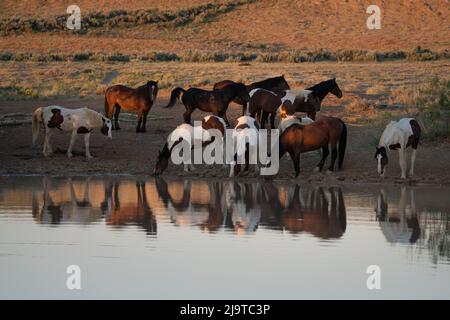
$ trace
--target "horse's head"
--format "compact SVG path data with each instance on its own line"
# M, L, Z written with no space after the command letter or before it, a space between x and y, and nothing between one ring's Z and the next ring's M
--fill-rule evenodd
M334 78L330 80L332 85L330 91L333 94L337 97L340 98L342 98L343 94L336 81L336 78Z
M147 87L151 96L153 101L155 100L157 95L158 89L158 81L153 81L151 80L147 82Z
M243 102L247 103L251 100L250 99L249 93L246 86L242 83L235 83L233 86L235 91L235 95L239 97Z
M385 167L388 163L388 159L386 149L385 147L377 147L375 155L375 159L377 159L378 166L377 169L379 175L384 176L385 172Z
M103 124L101 128L101 133L105 135L106 136L111 139L112 137L112 121L109 119L105 117L102 117Z
M167 169L169 161L170 153L167 143L166 143L163 148L162 151L158 151L158 158L154 171L154 175L159 175L161 174Z

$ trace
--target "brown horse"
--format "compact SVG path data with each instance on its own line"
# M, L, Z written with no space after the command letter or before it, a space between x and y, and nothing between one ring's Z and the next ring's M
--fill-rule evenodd
M182 93L181 100L187 110L183 115L185 123L191 123L191 113L197 108L206 112L211 112L215 115L224 119L225 123L229 126L229 122L226 116L227 109L230 102L237 97L246 103L249 101L249 96L244 84L240 83L233 83L233 84L226 86L222 89L214 89L213 91L209 91L198 88L189 88L188 90L178 87L172 90L169 103L165 108L172 107L180 96Z
M114 111L115 122L113 128L116 130L120 130L119 121L118 121L120 110L123 109L128 112L136 112L138 116L138 121L136 129L136 132L146 132L146 122L148 113L152 107L157 95L158 89L158 81L148 81L146 84L134 89L121 85L115 85L108 88L105 93L105 114L108 118L112 119Z
M290 115L296 112L306 112L309 117L314 120L317 112L321 110L321 103L323 100L330 92L336 96L336 97L341 98L343 95L337 83L335 78L328 80L324 81L311 87L305 89L311 91L311 93L307 99L287 99L283 102L286 112Z
M258 88L265 89L271 91L279 91L291 89L288 84L283 75L271 78L270 78L257 82L252 83L246 86L247 91L249 92L254 89ZM214 89L224 89L225 87L235 83L234 81L228 80L224 80L214 84ZM243 106L243 111L242 115L245 115L247 107L247 103L238 97L236 97L233 101L238 104Z
M296 177L300 174L300 154L322 148L322 157L316 168L319 171L321 171L329 154L329 145L331 149L332 156L329 171L334 171L334 164L339 155L338 165L340 170L343 163L347 139L347 128L345 124L341 119L333 117L321 117L319 120L305 126L295 123L287 127L281 134L279 141L279 155L280 159L287 152L293 161Z

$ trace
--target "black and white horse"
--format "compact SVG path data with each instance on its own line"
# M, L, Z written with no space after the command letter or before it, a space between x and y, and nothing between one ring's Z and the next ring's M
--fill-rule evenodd
M378 164L378 173L384 177L386 171L385 168L388 163L388 158L387 154L389 150L399 150L399 160L401 171L401 178L406 180L406 172L407 168L406 157L406 150L410 145L412 148L410 174L412 177L414 173L414 167L416 156L416 151L420 140L421 130L420 126L416 120L412 118L403 118L398 121L391 121L386 127L381 137L375 154Z

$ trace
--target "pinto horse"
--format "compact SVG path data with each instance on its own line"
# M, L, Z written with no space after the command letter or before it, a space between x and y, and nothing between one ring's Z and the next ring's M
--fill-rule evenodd
M346 125L341 119L333 117L322 117L318 120L305 126L295 123L291 124L281 133L279 141L279 155L280 159L287 152L293 161L296 177L300 174L300 154L322 148L322 157L316 168L317 171L321 171L329 154L329 146L331 147L332 155L329 171L333 172L336 159L339 157L338 164L340 170L343 163L347 140L347 129ZM282 121L285 121L285 117Z
M401 178L406 180L406 171L407 167L405 154L408 147L412 146L410 176L413 176L414 172L414 165L416 156L417 148L420 142L421 130L419 123L414 118L403 118L398 121L392 121L388 124L381 137L375 154L375 159L377 159L378 167L378 172L383 178L385 174L385 167L388 162L387 150L399 150L399 160L401 171Z
M171 93L171 97L169 103L166 108L172 107L180 96L182 93L181 100L186 109L185 113L183 115L185 123L191 123L191 113L197 108L206 112L211 112L216 116L222 117L228 126L229 122L226 116L227 109L230 102L237 97L246 103L249 101L249 96L244 84L240 83L233 83L221 89L214 89L213 91L209 91L198 88L189 88L187 91L180 87L175 88Z
M254 89L258 88L265 89L271 91L279 91L291 89L288 84L283 75L271 78L270 78L257 82L252 83L246 86L247 91L249 92ZM214 84L214 89L223 89L228 86L236 82L229 80L224 80ZM246 112L247 108L247 103L238 97L236 97L233 101L238 104L243 106L243 111L242 115L244 116Z
M179 144L183 142L187 143L188 147L192 149L196 143L194 133L194 127L188 123L183 123L170 133L162 150L158 152L158 157L154 172L155 175L159 175L163 173L168 166L169 159L175 147ZM208 130L218 130L222 136L222 146L224 146L226 125L223 119L219 117L208 115L202 121L202 127L201 141L198 141L203 147L213 142L215 137L209 134ZM189 171L193 169L193 166L189 163L184 163L184 171Z
M121 85L115 85L108 88L105 93L105 114L108 118L112 119L114 111L114 130L120 130L119 121L118 122L120 110L123 109L128 112L136 112L138 116L138 121L136 129L136 133L142 132L146 132L146 128L147 116L154 103L155 102L158 90L158 81L149 81L145 84L137 88L131 88Z
M269 114L270 114L271 129L275 129L275 119L277 111L282 104L286 101L289 101L297 103L308 102L308 99L315 99L312 95L312 91L299 89L293 90L286 90L275 92L258 88L249 92L250 99L248 106L251 118L257 116L262 128L264 128Z
M340 99L343 95L342 92L337 83L335 78L328 80L324 81L311 87L305 89L311 91L311 95L307 100L303 99L286 99L283 103L287 114L293 114L296 112L306 112L309 117L314 120L317 112L320 111L322 101L330 92Z
M71 138L69 147L67 151L67 156L72 158L72 150L78 134L84 135L85 145L85 153L88 160L92 158L89 148L90 135L94 128L100 128L101 133L111 138L112 122L101 114L93 110L87 108L69 109L54 105L43 108L37 108L34 113L32 121L32 128L33 146L36 142L39 134L39 126L42 122L45 127L45 135L43 151L44 156L47 157L52 154L52 149L50 143L51 134L56 130L71 132Z

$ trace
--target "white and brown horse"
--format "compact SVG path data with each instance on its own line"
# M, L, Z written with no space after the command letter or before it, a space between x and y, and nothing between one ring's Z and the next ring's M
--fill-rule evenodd
M283 103L284 110L289 114L293 114L296 112L306 112L309 117L314 120L317 112L321 110L321 104L324 98L330 93L331 93L340 99L343 95L342 92L337 83L335 78L329 80L323 81L313 86L304 89L311 92L307 99L299 98L295 97L287 98Z
M275 120L276 114L280 107L286 105L284 108L293 104L305 104L310 100L316 98L312 95L312 91L300 89L277 91L276 92L267 90L266 89L256 88L249 92L250 100L248 104L248 109L251 117L257 117L261 125L261 128L265 128L265 124L270 113L271 130L275 128ZM286 109L286 114L288 110L291 114L295 113L290 109Z
M44 156L49 157L52 153L50 142L51 133L57 130L71 132L71 138L69 147L67 151L67 156L72 158L72 151L77 135L84 135L86 159L92 159L89 149L90 134L94 129L99 128L101 133L111 138L112 123L110 119L95 111L87 108L69 109L54 105L41 108L37 108L34 113L32 123L32 128L33 146L36 142L39 134L39 128L41 121L44 125L45 129L45 137L43 151Z
M420 141L421 131L419 123L414 118L403 118L398 121L391 121L385 129L380 139L375 155L378 165L378 173L384 177L386 170L385 168L388 163L388 158L387 154L389 150L399 150L399 160L401 171L401 178L406 180L406 172L407 168L406 157L406 150L410 145L412 148L411 163L410 172L410 176L413 176L417 148Z
M187 144L187 148L192 149L197 143L203 147L211 143L215 140L216 135L211 135L209 130L216 130L221 134L222 138L220 142L224 148L225 134L226 125L223 119L217 116L209 115L202 120L202 125L201 127L202 131L199 137L201 141L194 141L198 138L194 134L194 126L187 123L184 123L180 125L174 130L169 135L166 142L161 151L159 151L157 162L153 174L158 175L165 171L168 166L169 159L175 147L183 142ZM189 171L193 169L193 165L189 162L184 164L184 171Z
M252 161L256 172L258 169L258 136L259 124L254 118L247 116L242 116L237 119L237 124L234 129L233 136L233 143L236 147L236 151L233 159L230 164L230 171L229 176L232 177L238 174L241 170L241 162L245 160L245 167L244 171L248 171L250 163Z

